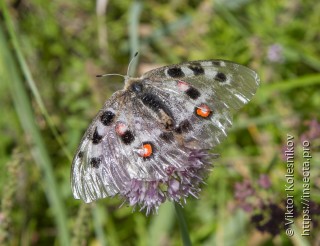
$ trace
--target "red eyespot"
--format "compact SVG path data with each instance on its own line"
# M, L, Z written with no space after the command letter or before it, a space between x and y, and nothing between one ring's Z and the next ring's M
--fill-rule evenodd
M201 106L196 107L196 111L195 109L197 115L201 117L206 118L210 116L212 112L208 105L204 104L199 105Z
M151 156L153 153L153 148L151 143L145 143L141 146L143 147L139 150L139 155L142 157L146 158Z

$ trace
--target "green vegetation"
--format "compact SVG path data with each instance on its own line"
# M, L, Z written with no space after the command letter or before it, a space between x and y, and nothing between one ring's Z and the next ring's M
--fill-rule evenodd
M49 1L39 0L21 1L5 0L0 2L0 129L1 133L0 144L0 245L181 245L189 240L186 235L181 236L179 226L187 225L191 242L196 245L315 245L320 236L319 150L320 144L320 66L319 23L320 1L274 1L225 0L209 1L109 1L107 6L103 7L104 0L90 1ZM72 157L85 130L106 99L124 85L119 77L96 78L95 74L108 73L126 74L128 62L136 50L141 53L131 69L139 75L155 67L191 60L210 59L220 59L231 60L252 68L260 75L261 85L252 101L235 115L233 127L228 138L213 151L220 154L220 158L214 161L214 168L202 189L199 199L189 198L186 205L175 215L174 204L166 203L161 206L158 215L148 216L125 205L117 197L100 200L94 204L86 205L72 197L70 186L70 172ZM295 211L294 236L288 238L284 229L287 193L285 189L287 168L285 150L288 135L294 136L294 191L288 193L294 196ZM302 236L303 208L301 201L303 189L303 161L303 141L310 141L310 189L309 208L312 218L310 236Z

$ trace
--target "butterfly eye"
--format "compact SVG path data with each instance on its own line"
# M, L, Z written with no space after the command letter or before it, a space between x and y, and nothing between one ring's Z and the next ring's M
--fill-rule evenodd
M132 84L131 87L132 91L137 93L142 92L143 88L142 83L138 82L136 82Z

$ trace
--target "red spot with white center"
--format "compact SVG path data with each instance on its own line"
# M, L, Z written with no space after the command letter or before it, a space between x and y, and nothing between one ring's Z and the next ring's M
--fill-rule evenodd
M138 153L141 157L146 158L150 157L153 153L153 148L151 143L143 143L142 148L138 150Z
M210 116L212 112L208 105L204 104L202 104L196 108L196 114L201 117L204 118L206 118Z
M126 124L122 122L118 122L116 125L115 130L118 135L121 136L126 132L128 128Z
M179 90L184 92L188 90L190 87L191 86L187 83L183 81L179 80L178 82L178 86Z

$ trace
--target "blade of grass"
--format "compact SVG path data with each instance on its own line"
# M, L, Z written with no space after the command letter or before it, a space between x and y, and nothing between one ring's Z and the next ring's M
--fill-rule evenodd
M139 19L141 14L142 6L141 2L135 1L134 1L130 9L130 13L128 21L129 29L129 42L131 57L133 57L136 52L139 51L139 29L138 31L139 23ZM136 71L139 57L137 57L133 63L131 65L131 69L134 73Z
M165 238L169 238L170 233L172 230L174 223L174 207L172 206L172 202L167 202L163 204L162 204L159 210L159 212L158 216L154 216L151 221L151 223L149 227L149 231L148 244L146 245L163 245L163 239Z
M274 92L275 91L281 92L282 91L289 91L289 90L301 87L306 87L318 84L320 84L320 74L312 74L310 75L302 76L297 78L278 82L277 83L269 84L263 87L263 91L265 94L269 94Z
M105 234L103 228L103 224L100 214L101 216L100 210L103 209L98 203L92 205L92 213L94 226L96 235L99 240L99 245L104 246L105 246L107 245L107 241L105 237Z
M154 30L151 35L143 39L141 42L142 45L146 45L155 41L161 40L164 37L168 36L173 33L177 33L180 31L178 30L183 30L192 24L192 16L186 14L177 20L177 21L169 23L166 25L160 28Z
M26 89L23 84L23 82L18 75L19 75L19 71L10 52L9 46L5 39L4 34L2 29L0 29L0 47L1 51L0 62L0 80L6 82L10 90L13 100L14 106L26 136L31 145L31 149L34 159L44 174L44 190L50 205L52 209L55 221L58 231L58 237L61 245L69 245L69 235L67 225L67 219L66 212L63 205L54 176L51 161L47 150L39 129L35 121L35 117L33 113L30 101L27 95ZM5 18L8 19L8 15L6 7L4 5L4 1L2 1L2 8Z
M284 53L286 57L290 57L301 61L299 62L304 63L306 64L312 68L318 71L320 71L320 61L317 55L313 55L312 50L305 50L305 47L301 47L300 42L296 42L291 46L284 46Z
M23 164L23 156L18 148L13 151L12 158L10 162L6 164L6 168L7 176L6 182L3 188L1 200L1 205L0 209L1 213L0 234L0 245L13 245L13 237L17 235L13 232L14 224L12 220L14 213L14 204L15 198L19 190L18 185L19 181L17 178L21 172L21 168Z
M77 214L76 222L74 225L73 232L73 236L71 242L71 246L85 245L87 244L90 233L89 223L91 214L92 206L89 204L82 203L78 211L78 216Z
M279 121L281 115L275 114L271 115L262 116L254 117L253 117L246 120L239 120L236 122L234 124L230 130L230 132L248 128L251 125L257 125L257 126L261 125L265 125Z
M181 234L184 246L191 246L192 244L190 239L188 230L187 226L183 213L182 209L180 205L176 203L174 203L176 213L178 222L179 224Z
M56 140L62 149L66 156L71 162L72 157L71 155L59 134L50 116L46 109L37 87L23 55L19 44L18 39L15 33L14 28L13 22L9 13L6 5L3 0L1 8L2 8L6 26L16 55L18 61L22 72L35 99L41 111L47 122L49 127L53 134Z
M106 23L106 17L107 17L106 13L109 0L96 0L96 4L97 24L97 30L98 42L100 53L99 51L100 59L103 60L107 61L108 49L109 48L108 41L108 31Z
M228 23L236 29L238 29L239 35L240 33L243 37L251 35L250 34L250 33L232 13L231 11L222 4L218 4L215 6L217 10L218 10L221 15L222 16L226 19Z
M246 231L246 225L247 221L246 215L243 211L239 210L234 213L224 216L223 219L219 220L219 226L216 232L204 243L203 244L204 246L215 245L219 245L220 242L223 242L225 246L226 245L245 245L241 243L244 242L247 236L245 233Z

